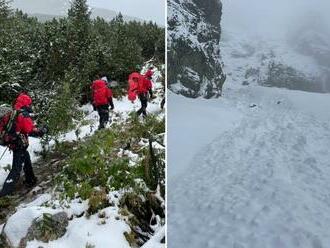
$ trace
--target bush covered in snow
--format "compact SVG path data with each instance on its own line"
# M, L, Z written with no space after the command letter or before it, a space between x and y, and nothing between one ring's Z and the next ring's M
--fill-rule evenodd
M133 71L139 70L142 62L151 59L164 63L165 46L164 42L165 30L153 23L125 22L121 14L109 22L101 18L91 19L88 5L86 0L77 0L73 1L67 17L56 19L42 23L35 18L31 17L19 11L10 10L7 1L0 0L0 18L1 22L0 35L0 100L10 104L21 89L27 89L34 100L37 112L41 113L40 119L45 120L51 111L57 111L56 115L60 115L61 108L55 109L59 99L58 95L62 93L64 88L69 84L68 88L70 97L79 102L85 103L89 100L90 92L90 84L96 74L106 74L108 79L120 82L126 82L129 74ZM61 103L63 107L72 117L76 110L76 106L67 101L67 104ZM62 129L57 131L66 131L66 126ZM126 88L126 83L119 85Z

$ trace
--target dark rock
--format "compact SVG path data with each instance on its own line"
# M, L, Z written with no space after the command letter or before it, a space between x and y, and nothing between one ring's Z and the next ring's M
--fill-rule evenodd
M10 246L7 241L6 238L5 234L3 233L1 233L0 236L0 247L3 248L10 248Z
M27 242L35 239L43 242L47 242L61 238L66 232L66 229L68 225L68 217L66 213L65 212L61 212L53 215L49 214L45 214L41 217L43 218L38 218L33 221L31 226L28 230L28 232L26 236L21 242L21 247L25 247Z
M150 225L155 215L159 215L161 218L165 218L165 212L161 205L161 201L160 201L151 193L146 194L146 196L142 197L136 194L132 193L127 193L121 198L120 203L120 207L126 211L130 212L129 219L129 224L132 231L135 235L136 239L136 243L141 245L149 239L149 235L154 233ZM132 234L131 234L125 238L129 237L131 243Z
M168 76L169 88L173 91L188 97L197 97L202 96L206 98L217 97L221 95L222 87L226 78L222 70L222 66L220 56L220 46L221 28L220 24L222 12L222 5L220 0L211 0L207 1L201 0L194 0L190 1L184 0L170 0L168 3L169 8L168 27L169 32L168 67Z

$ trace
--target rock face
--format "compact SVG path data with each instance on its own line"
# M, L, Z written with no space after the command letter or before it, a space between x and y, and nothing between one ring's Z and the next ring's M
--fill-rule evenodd
M222 87L225 80L225 76L222 69L222 65L220 55L220 48L221 26L220 24L222 12L222 3L218 0L168 0L168 73L169 88L176 93L189 97L195 98L201 96L206 98L217 97L221 95Z

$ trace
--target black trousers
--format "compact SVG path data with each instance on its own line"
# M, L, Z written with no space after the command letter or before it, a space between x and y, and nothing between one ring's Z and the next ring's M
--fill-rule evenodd
M139 117L142 113L144 117L147 116L147 112L146 111L148 103L147 93L143 93L138 95L141 102L141 107L137 112L137 113Z
M31 161L29 152L25 149L18 149L13 151L13 157L12 168L4 184L1 193L0 191L0 196L4 196L7 195L12 194L15 190L16 185L20 177L20 174L23 166L23 168L25 176L25 178L26 183L31 185L36 182L36 178L34 174Z
M161 102L161 106L160 104L161 108L162 109L163 109L165 104L165 99L164 97L162 101Z
M109 120L109 105L102 105L97 107L97 111L99 115L99 129L104 129Z

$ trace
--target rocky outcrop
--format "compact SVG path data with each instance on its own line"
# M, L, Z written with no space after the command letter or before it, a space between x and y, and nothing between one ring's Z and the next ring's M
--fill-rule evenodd
M60 212L52 214L50 213L38 213L37 207L33 209L23 209L20 213L16 213L16 217L12 216L13 220L9 223L8 221L6 224L0 235L0 247L9 248L25 248L28 242L34 240L45 242L56 240L60 238L66 233L68 224L68 215L64 212ZM21 223L17 223L18 217L21 221ZM37 217L37 215L41 215Z
M169 88L176 93L195 98L201 96L206 98L217 97L221 95L222 87L225 80L225 76L222 69L222 65L220 55L220 48L221 26L220 24L222 12L222 3L218 0L211 0L207 1L201 0L168 0L169 15L168 20L168 76Z
M60 212L58 213L53 215L49 214L44 214L42 218L38 218L33 221L31 226L28 230L28 232L26 236L21 242L24 246L25 247L27 241L36 240L38 240L44 242L48 242L50 241L59 239L61 237L66 233L66 229L68 225L68 217L66 213L64 212Z

